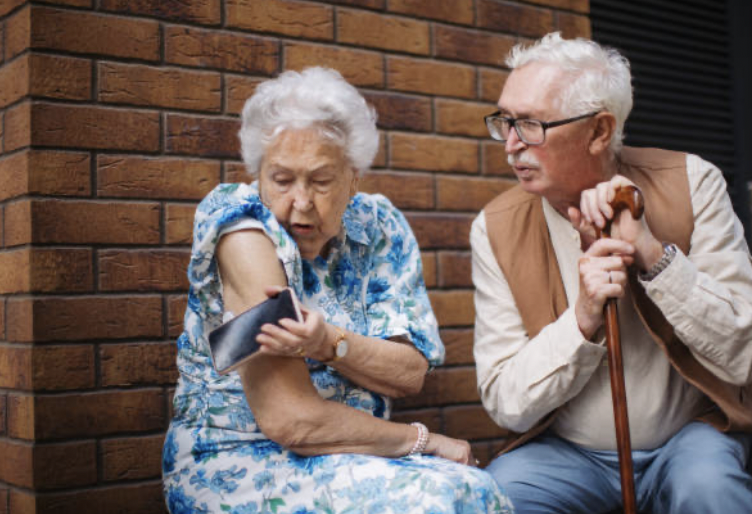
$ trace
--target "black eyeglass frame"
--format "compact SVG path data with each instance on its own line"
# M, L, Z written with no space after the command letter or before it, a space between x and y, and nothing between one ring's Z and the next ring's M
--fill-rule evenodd
M504 116L500 116L501 110L483 117L492 138L501 142L505 142L509 139L495 138L489 127L490 121L494 119L501 119L506 120L509 124L509 129L515 128L516 123L520 121L533 121L541 124L543 132L543 138L541 142L533 143L526 141L524 137L517 131L518 138L526 144L532 146L544 144L546 140L546 131L550 128L561 126L594 116L602 111L594 111L590 113L570 118L549 122L544 121L531 118L513 118Z

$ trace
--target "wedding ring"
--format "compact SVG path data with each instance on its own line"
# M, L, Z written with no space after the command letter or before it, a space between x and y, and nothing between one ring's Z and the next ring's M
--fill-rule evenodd
M305 355L305 351L302 347L298 347L296 351L292 354L295 356L300 357L304 357Z

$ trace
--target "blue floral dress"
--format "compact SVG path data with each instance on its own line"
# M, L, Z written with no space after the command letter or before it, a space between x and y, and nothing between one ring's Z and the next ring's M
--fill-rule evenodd
M214 253L220 236L234 229L254 227L263 230L274 243L290 285L307 308L321 311L329 323L375 338L406 336L433 366L442 363L444 351L423 283L419 249L405 218L381 195L356 194L343 216L343 235L334 241L326 259L319 257L312 261L301 259L296 244L259 199L256 184L222 184L200 203L195 217L193 250L189 267L190 288L183 333L177 341L180 376L174 400L174 416L165 440L163 456L163 479L167 504L172 513L280 514L333 513L512 513L512 506L486 472L432 456L416 456L394 459L358 454L338 454L307 457L298 455L269 440L260 430L247 404L238 373L219 376L213 369L207 343L207 334L221 324L224 314L221 283ZM331 368L307 358L311 380L323 398L342 403L384 419L389 419L390 399L359 387Z

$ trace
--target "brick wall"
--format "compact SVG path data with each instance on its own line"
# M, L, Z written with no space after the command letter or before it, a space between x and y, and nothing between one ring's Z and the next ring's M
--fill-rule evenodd
M478 456L487 462L503 432L489 420L478 403L472 357L473 310L468 235L473 216L486 202L512 184L501 146L488 140L480 118L492 110L506 76L502 59L512 44L559 29L568 36L589 35L588 0L333 0L329 1L265 0L51 0L31 4L18 0L1 0L0 5L0 395L0 513L148 513L164 511L160 485L160 451L176 375L174 341L182 327L192 218L195 205L217 182L244 180L238 154L238 113L258 82L285 70L317 64L338 68L378 109L383 140L374 170L364 178L363 190L384 192L406 213L423 249L426 280L448 352L447 364L428 377L423 394L398 403L396 419L421 419L433 430L472 440Z

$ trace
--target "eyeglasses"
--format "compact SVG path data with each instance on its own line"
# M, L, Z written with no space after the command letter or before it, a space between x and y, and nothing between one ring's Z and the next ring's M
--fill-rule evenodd
M531 145L539 145L544 143L547 129L552 128L595 116L601 111L596 111L586 114L566 119L550 122L546 122L534 119L521 119L499 116L502 112L498 111L490 115L484 117L485 123L492 138L499 141L504 142L508 140L511 129L515 128L518 138L526 144Z

